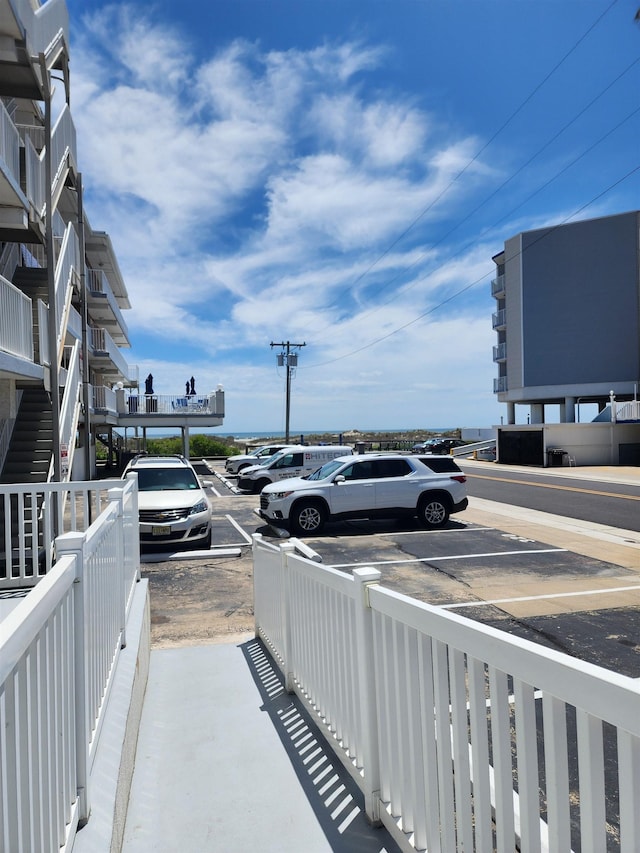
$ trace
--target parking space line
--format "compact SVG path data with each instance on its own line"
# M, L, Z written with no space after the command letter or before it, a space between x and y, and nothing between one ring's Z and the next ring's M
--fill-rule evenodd
M250 536L244 530L235 520L231 515L227 514L226 513L225 517L240 534L245 540L248 545L252 545L252 540Z
M442 609L453 609L473 607L531 601L572 597L592 595L602 595L621 592L640 590L640 583L637 584L621 587L595 589L591 590L575 591L563 593L552 593L533 596L525 596L499 599L483 600L472 602L456 603L444 605L435 605Z
M568 549L560 548L549 548L547 549L528 549L512 551L503 551L484 553L452 555L440 556L436 555L416 558L397 560L371 561L361 561L352 563L338 564L331 564L332 568L338 569L363 566L394 565L427 562L439 562L453 560L464 560L476 558L481 558L552 553L566 552Z
M461 528L457 528L437 529L428 531L430 536L436 533L444 533L449 534L467 532L483 532L495 530L497 528L491 527L483 527L467 525ZM419 535L425 533L425 529L416 529L418 530L402 531L393 531L373 534L381 537Z

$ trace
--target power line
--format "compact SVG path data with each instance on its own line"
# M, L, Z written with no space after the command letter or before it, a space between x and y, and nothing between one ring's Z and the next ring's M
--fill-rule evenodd
M332 364L355 355L384 341L404 330L438 310L489 277L493 272L488 272L424 312L404 324L356 349L326 361L310 365L306 369L311 369ZM625 175L566 217L562 221L551 228L530 244L532 246L544 239L561 226L579 214L627 179L640 170L640 165L635 167ZM522 253L518 252L507 260L512 260Z
M469 169L524 108L597 26L600 22L611 10L617 4L618 0L612 0L608 7L601 13L569 50L553 67L494 133L456 175L452 178L447 186L429 203L373 262L350 284L353 288L368 275L391 251L424 217L446 194L451 188ZM328 307L336 306L337 302L333 301ZM444 235L439 242L443 239L449 235ZM466 221L467 216L462 222Z

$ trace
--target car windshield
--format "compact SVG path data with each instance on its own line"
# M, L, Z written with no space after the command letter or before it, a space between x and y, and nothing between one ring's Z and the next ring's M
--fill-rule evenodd
M138 478L138 487L139 491L184 490L196 490L200 488L199 482L192 471L188 469L156 468L147 469L141 468L137 470Z
M303 479L312 480L319 480L326 479L345 463L342 461L333 460L326 463L321 467Z

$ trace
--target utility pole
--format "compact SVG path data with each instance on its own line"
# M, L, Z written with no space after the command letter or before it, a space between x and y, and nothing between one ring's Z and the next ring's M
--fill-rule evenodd
M289 444L290 430L290 409L291 377L292 369L297 367L297 361L298 357L297 353L291 352L292 349L300 348L306 346L306 343L293 343L287 341L276 343L271 341L270 348L279 347L282 351L277 357L278 366L286 366L286 420L285 441Z

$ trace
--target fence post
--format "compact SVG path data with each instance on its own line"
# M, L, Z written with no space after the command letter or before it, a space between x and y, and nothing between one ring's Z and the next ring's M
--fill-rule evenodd
M285 690L290 694L294 693L294 669L291 630L291 620L290 616L291 604L291 594L289 556L293 556L296 550L295 545L289 542L285 542L280 545L282 560L282 577L281 592L282 596L281 607L283 651L283 666L285 678Z
M120 640L121 648L126 648L126 616L127 596L125 578L124 533L123 492L122 488L112 488L107 491L108 501L117 505L116 537L117 547L116 563L118 569L117 573L121 624L120 629Z
M363 788L366 816L373 825L380 825L380 775L378 717L377 710L372 611L369 602L369 587L379 583L382 572L368 567L363 567L352 571L356 586L355 611L356 646L358 666L358 688L360 701L364 775Z
M83 534L76 532L61 534L55 541L56 561L67 555L75 556L75 575L73 597L74 621L75 711L76 768L77 780L78 812L79 826L84 825L88 820L91 808L90 790L89 741L90 727L88 717L87 674L85 631L85 591L84 554L85 538Z
M135 481L135 486L132 490L131 497L131 522L132 526L131 545L133 549L132 554L132 560L135 553L136 567L136 581L141 581L140 556L139 512L138 493L138 472L129 472L126 477L127 481Z

